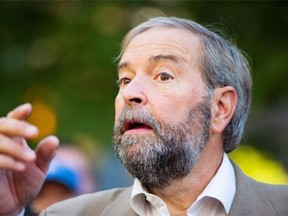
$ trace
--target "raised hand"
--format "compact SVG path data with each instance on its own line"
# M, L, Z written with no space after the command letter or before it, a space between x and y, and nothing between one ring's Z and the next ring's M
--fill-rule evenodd
M38 129L34 126L26 122L25 119L32 113L32 106L29 104L24 104L9 112L7 116L0 118L0 215L15 215L21 212L23 208L39 191L45 178L50 163L54 155L59 142L56 136L48 136L39 143L35 151L31 150L27 144L26 139L30 139L38 135Z

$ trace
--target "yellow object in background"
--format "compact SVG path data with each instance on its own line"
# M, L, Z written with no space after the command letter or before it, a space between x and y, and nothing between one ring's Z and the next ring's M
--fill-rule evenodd
M54 134L56 131L56 115L52 108L48 105L44 103L35 101L35 102L32 103L33 109L32 115L27 119L27 121L34 125L38 127L39 131L39 136L34 140L37 141L43 138L48 135Z
M273 159L267 155L251 146L245 145L240 145L236 150L229 154L229 157L238 164L244 173L258 181L267 183L276 184L288 184L288 177L287 172L284 167L281 163Z

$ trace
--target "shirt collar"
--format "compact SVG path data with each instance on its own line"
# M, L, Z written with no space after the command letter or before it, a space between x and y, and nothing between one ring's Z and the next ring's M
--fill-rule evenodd
M151 207L152 204L153 207L157 209L161 208L164 209L166 208L167 214L168 212L167 205L166 205L164 201L163 201L157 196L148 192L146 188L147 187L144 187L138 179L135 179L134 181L131 198L130 197L130 201L132 208L137 214L142 215L147 215L147 211L151 210L152 210ZM149 202L151 205L148 205L145 204L148 202ZM149 210L147 208L150 208L150 209Z
M199 200L205 197L211 197L216 199L220 201L223 205L227 214L228 214L232 204L235 194L236 190L235 175L233 167L226 153L224 153L222 162L217 172L201 194L198 197L195 203ZM161 201L165 204L161 199L154 195L148 192L147 190L141 183L138 179L135 179L131 196L130 202L133 209L140 215L145 215L146 197L152 197Z
M146 194L148 194L148 193L147 189L143 186L142 185L140 181L136 178L133 185L132 192L130 200L131 205L133 210L139 215L145 215L145 204Z
M223 205L227 214L228 214L230 209L236 192L236 188L235 175L233 167L226 153L224 153L222 162L217 172L201 194L198 197L196 201L200 200L204 197L211 197L216 199L220 201Z

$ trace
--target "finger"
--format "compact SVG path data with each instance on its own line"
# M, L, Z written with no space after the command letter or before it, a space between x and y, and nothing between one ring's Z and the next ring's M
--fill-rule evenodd
M36 159L35 163L38 167L40 169L45 173L47 172L51 161L53 158L59 145L59 141L57 137L55 136L48 136L39 143L36 149Z
M24 120L25 119L31 114L32 110L32 105L28 103L24 104L23 104L17 107L11 111L7 114L7 118L12 118L20 120Z
M0 132L9 136L19 136L27 138L32 138L37 136L39 132L38 131L37 127L34 126L24 121L16 120L18 119L12 119L3 117L1 118L0 119Z
M26 166L25 163L18 161L8 156L4 155L1 155L0 153L0 168L3 169L14 171L21 171L25 170Z
M2 134L0 134L0 155L4 156L9 157L14 160L25 162L31 162L35 160L36 156L33 150L30 149L26 144L24 145Z

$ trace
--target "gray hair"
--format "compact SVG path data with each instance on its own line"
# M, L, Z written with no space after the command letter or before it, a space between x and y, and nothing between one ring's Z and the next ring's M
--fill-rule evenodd
M224 151L228 153L235 149L241 140L244 132L244 126L248 116L251 100L251 93L252 83L249 64L244 55L234 44L199 24L190 20L171 17L155 17L137 26L128 32L123 41L120 56L122 56L130 42L138 35L152 28L159 27L175 28L187 30L199 36L202 42L202 56L200 64L200 69L201 69L204 81L210 93L217 87L231 86L234 87L237 93L237 104L235 112L230 122L224 130Z

